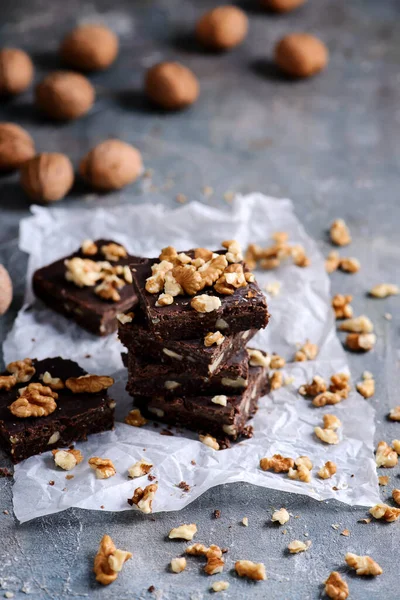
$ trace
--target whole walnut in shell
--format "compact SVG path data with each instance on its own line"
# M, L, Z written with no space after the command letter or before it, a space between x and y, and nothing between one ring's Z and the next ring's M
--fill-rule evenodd
M20 175L21 184L28 196L34 200L47 203L59 200L65 196L72 187L74 180L74 173L72 163L66 155L58 153L43 153L37 155L29 161L25 162L21 168Z
M199 42L208 48L215 50L226 50L234 47L241 43L247 35L248 27L248 20L246 14L240 9L234 6L227 5L218 7L204 14L199 20L196 25L196 36Z
M64 39L60 47L60 53L63 60L68 65L80 70L88 71L92 71L105 69L113 63L118 53L118 49L119 45L117 36L107 27L101 25L88 24L75 27Z
M80 173L84 179L94 187L101 190L108 190L119 189L136 180L143 170L142 158L140 152L132 146L120 140L115 139L111 139L103 142L94 147L82 160L80 164Z
M0 52L0 95L16 95L26 90L32 82L34 71L33 63L27 53L22 50L14 48L3 48Z
M164 62L155 65L147 71L145 79L145 91L149 99L162 108L169 110L176 110L181 109L192 104L197 100L199 93L199 83L192 71L183 65L177 62Z
M95 90L87 78L80 74L66 71L56 71L45 77L37 86L35 92L36 106L51 118L59 120L70 120L78 118L82 116L89 111L95 100Z
M35 148L33 140L29 134L21 127L12 123L0 123L0 170L7 171L19 168L25 161L31 159L35 154Z
M284 13L291 11L300 6L304 4L307 0L259 0L260 5L275 12Z
M13 292L12 282L8 272L2 264L0 264L0 315L3 315L8 309L10 305L12 300Z
M294 33L286 36L279 41L275 49L275 60L277 64L284 72L293 77L311 77L325 68L329 59L329 53L327 48L323 42L317 38L311 35L303 33Z

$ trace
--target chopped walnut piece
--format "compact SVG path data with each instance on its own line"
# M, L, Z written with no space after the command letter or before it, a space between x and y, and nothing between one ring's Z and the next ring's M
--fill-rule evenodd
M392 495L393 499L396 503L396 504L400 505L400 489L395 489L392 491Z
M327 384L323 378L317 375L316 374L310 384L306 384L302 385L299 389L299 393L304 396L316 396L319 394L326 392L327 388Z
M350 379L350 375L347 373L336 373L331 376L330 380L331 382L329 387L329 391L335 393L339 394L342 399L347 398L350 391L351 387L349 383Z
M246 517L243 517L242 522L243 526L248 527L249 521L248 522L248 517L244 516Z
M389 481L389 476L379 476L378 478L378 482L380 486L384 486L388 485Z
M321 467L317 473L318 476L322 479L328 479L332 477L337 471L337 467L335 463L331 461L327 461L324 466Z
M277 258L262 258L260 261L259 265L261 269L268 270L272 270L280 266L280 260Z
M102 539L97 553L94 560L94 572L96 575L96 581L104 585L108 585L117 579L118 574L121 570L124 563L132 557L132 553L116 549L114 544L110 536L104 535Z
M311 480L311 471L304 465L299 465L296 469L290 468L288 472L288 477L293 480L297 480L302 482L309 483Z
M174 297L169 294L164 293L160 294L155 305L156 307L171 305L174 301Z
M375 286L371 289L369 293L372 297L379 298L385 298L392 295L398 295L400 292L399 286L393 284L387 283L383 283Z
M282 357L276 354L272 354L270 358L270 368L273 369L280 369L284 367L286 363L285 359Z
M203 544L199 543L195 543L195 544L188 546L185 551L187 554L195 556L206 555L209 549L208 547L207 547Z
M140 460L135 463L128 469L128 473L130 478L135 478L140 477L149 473L153 466L153 464L143 459Z
M134 318L134 313L132 312L125 313L127 314L121 313L117 314L117 320L122 324L124 324L132 322Z
M334 430L338 429L342 424L340 420L336 415L330 414L326 413L328 414L323 415L323 424L325 429L329 429Z
M350 244L352 240L351 241L351 236L348 227L343 219L336 219L332 224L330 228L330 238L333 244L340 246L344 246Z
M212 544L208 549L206 555L207 560L207 564L205 565L204 570L207 575L212 575L217 574L222 572L225 563L222 557L222 552L219 546Z
M346 600L349 595L349 589L347 583L344 581L339 573L333 570L325 582L325 594L332 600Z
M348 552L345 556L345 561L349 567L355 570L357 575L369 575L376 576L382 574L383 570L371 557L367 556L361 556Z
M312 404L317 407L322 407L326 405L334 405L341 402L343 399L339 393L332 392L327 390L326 392L319 394L313 399Z
M336 294L332 299L332 305L335 315L336 320L345 319L350 319L353 315L353 310L350 304L352 300L352 295L348 295Z
M238 289L247 286L248 282L254 281L254 275L248 273L244 273L242 264L230 264L216 281L214 288L218 293L226 295L233 295L237 288Z
M282 387L283 383L283 376L281 372L277 371L276 371L269 376L269 382L271 391L277 390L278 389Z
M126 249L121 245L115 243L111 243L106 245L101 246L101 253L105 256L106 260L111 262L115 262L119 260L128 256Z
M228 266L227 258L223 255L217 255L210 260L206 262L198 268L198 273L200 273L204 285L201 287L207 286L211 286L218 281L220 277ZM240 264L236 266L241 267L242 273L243 275L243 268Z
M361 315L361 316L348 319L344 320L339 326L339 330L348 332L359 333L370 333L374 330L373 324L369 318L365 315Z
M163 261L168 261L172 263L176 263L178 254L176 250L173 246L170 246L163 248L159 256L159 260L162 262Z
M96 478L101 479L108 479L116 474L116 470L111 460L107 458L103 459L99 457L91 457L88 462L89 466L95 471Z
M114 378L107 376L101 376L88 374L78 377L72 377L67 379L65 383L66 387L74 393L98 393L108 388L114 384Z
M398 456L395 450L394 450L384 441L380 441L377 447L376 454L376 463L378 467L392 468L398 464Z
M72 470L75 466L83 461L83 457L82 453L78 450L74 449L62 450L57 449L52 451L54 461L57 466L67 471Z
M98 252L98 248L96 244L90 239L87 239L82 242L81 246L81 250L82 254L89 256L92 255L96 255Z
M186 558L182 557L172 558L170 565L171 571L174 573L180 573L186 569L187 563Z
M271 237L277 244L284 244L288 241L289 237L289 235L287 232L281 231L277 231L273 233Z
M271 357L264 353L260 350L250 348L246 348L249 358L249 365L253 367L257 367L259 366L265 368L269 368L271 360Z
M308 456L303 455L298 457L294 460L294 464L297 468L301 466L305 466L307 469L311 471L313 467L313 463L312 462Z
M241 247L239 243L235 240L228 240L222 242L222 246L227 249L226 258L229 263L237 263L243 261L243 256Z
M221 332L218 331L214 332L208 332L204 338L204 346L209 347L215 344L219 347L222 344L225 339L225 337Z
M226 395L216 395L211 398L211 402L218 404L222 406L227 406L227 399L228 399Z
M315 427L314 430L315 435L322 441L325 443L330 444L336 444L340 441L339 440L337 433L331 429L324 429L320 427Z
M177 281L170 270L165 274L164 285L164 291L167 296L171 296L173 298L184 293L184 291L182 287Z
M221 307L221 301L218 297L205 294L201 294L203 295L196 296L191 300L190 305L198 312L202 313L206 313L211 312L217 310Z
M239 560L235 562L235 569L237 573L240 577L247 577L250 579L258 581L267 579L265 569L265 565L262 563L255 563L251 561L247 560Z
M393 421L400 421L400 405L391 409L388 416L389 416L389 419Z
M102 276L101 271L101 266L96 262L90 259L83 259L79 257L75 257L70 259L66 259L64 262L66 269L65 276L66 280L72 282L78 287L86 287L94 286Z
M394 450L395 450L398 455L400 455L400 440L396 439L392 441L392 446Z
M366 399L372 397L375 392L375 382L371 373L367 372L364 372L363 377L363 381L357 383L356 386L357 391Z
M213 252L205 248L196 248L194 253L195 257L195 259L201 259L205 261L203 262L210 262L213 257Z
M307 340L305 344L298 349L295 354L294 361L301 362L315 359L317 355L319 350L318 345L314 344Z
M197 271L195 267L191 265L179 265L174 267L172 271L172 275L175 279L175 280L181 287L186 294L193 296L206 285L199 271Z
M12 403L8 408L13 415L19 418L36 417L41 417L46 416L54 412L58 406L55 401L58 397L58 394L52 390L50 388L39 383L32 383L23 389L23 390L19 398Z
M381 519L387 522L393 522L397 520L400 516L400 508L395 508L383 503L378 503L369 510L369 513L376 519Z
M35 374L36 370L33 366L33 361L29 358L25 358L25 359L9 363L6 367L6 370L10 373L15 376L17 383L25 383L30 381L34 374Z
M63 382L60 378L53 378L50 373L47 371L39 377L43 382L43 383L49 387L53 390L57 390L64 389L65 386Z
M290 517L288 512L285 508L281 508L281 509L275 511L272 515L271 521L274 522L278 522L282 525L283 525L289 521Z
M168 537L171 539L183 539L189 541L191 541L197 532L197 528L196 524L184 524L172 529L169 533Z
M353 274L359 271L361 266L359 260L353 257L349 257L347 258L341 258L340 261L339 267L342 271Z
M265 285L264 289L270 296L275 297L279 295L282 283L278 281L274 281Z
M142 513L146 514L150 514L152 511L152 503L158 488L158 485L155 483L147 486L143 489L139 487L135 489L132 499L128 499L128 502L132 507L134 503Z
M311 262L309 258L306 254L304 247L300 245L295 245L290 247L290 253L293 259L293 261L296 266L304 268L310 266Z
M199 438L200 442L209 447L215 450L219 450L221 448L220 447L216 439L210 435L201 435L200 433Z
M136 427L140 427L146 424L147 420L143 417L139 409L132 409L124 419L124 422L129 425L132 426Z
M124 281L113 275L107 277L98 285L94 288L94 293L105 300L109 300L115 302L120 302L121 297L118 291L124 285Z
M14 387L16 385L17 381L16 377L13 375L5 375L1 376L0 374L0 390L4 390L8 391Z
M303 552L309 549L311 545L311 541L303 542L299 540L294 540L288 544L288 549L291 554L296 554L302 552Z
M328 274L329 274L335 271L339 268L341 260L340 257L339 253L336 251L331 251L325 260L325 269Z
M158 294L162 291L164 287L165 277L165 273L157 273L151 276L146 279L145 288L146 291L151 294ZM170 290L167 291L170 293Z
M184 264L188 264L191 263L192 260L190 256L183 252L182 252L177 255L177 259L180 263Z
M226 581L215 581L211 586L211 590L214 592L219 592L227 590L229 587L229 583Z
M288 472L290 468L294 467L294 461L292 458L284 457L280 454L276 454L269 458L265 457L260 459L260 468L265 471L272 469L275 473Z

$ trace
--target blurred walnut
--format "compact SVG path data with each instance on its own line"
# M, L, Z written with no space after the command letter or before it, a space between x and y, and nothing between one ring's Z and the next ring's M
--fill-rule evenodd
M304 4L306 0L259 0L260 5L275 12L283 13L291 11L300 6Z
M28 88L32 81L34 72L34 68L31 60L27 53L22 50L15 48L3 48L0 52L0 95L13 95L21 93Z
M35 154L35 148L33 140L29 134L22 128L12 123L0 123L0 170L5 171L12 170L20 167L25 161L31 159Z
M48 117L58 120L70 120L78 118L82 116L88 112L94 103L95 99L95 91L92 85L87 78L80 74L72 72L68 72L56 71L45 77L37 86L35 92L36 104L40 110L47 114Z
M72 186L74 181L74 174L73 167L69 159L66 155L58 153L43 153L37 155L30 160L24 163L21 169L20 179L22 187L29 197L36 201L45 202L51 202L60 200L68 193Z
M80 164L80 173L84 179L94 187L103 190L109 190L120 189L136 180L141 173L143 169L142 159L139 151L128 143L115 139L111 139L103 142L94 147L82 160Z
M0 315L3 315L8 309L11 303L13 295L13 288L11 279L7 271L4 266L0 264Z
M76 27L63 40L60 47L60 53L64 62L70 66L80 70L89 71L100 70L105 69L113 63L117 55L119 45L117 36L107 27L101 25L87 24Z
M247 35L248 27L248 20L246 14L240 9L234 6L227 5L218 7L204 14L199 20L196 25L196 36L199 42L208 48L215 50L226 50L234 47L241 43Z
M311 35L303 33L294 33L286 36L279 41L275 48L275 60L278 66L287 74L293 77L309 77L315 75L326 67L329 59L329 55L327 47L317 38Z
M199 83L192 71L183 65L177 62L162 62L152 67L147 71L145 79L145 92L149 99L159 106L167 110L176 110L184 108L194 103L197 99L199 95Z

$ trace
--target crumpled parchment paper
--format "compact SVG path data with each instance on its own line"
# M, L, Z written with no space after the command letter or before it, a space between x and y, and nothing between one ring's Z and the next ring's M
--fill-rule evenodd
M244 247L249 243L269 244L274 231L288 231L290 242L303 244L312 262L309 268L301 268L287 264L274 271L256 273L260 286L276 281L281 283L280 295L268 297L271 323L252 340L252 345L284 356L288 362L283 373L294 381L263 398L253 423L255 436L218 453L200 443L194 434L163 436L151 424L139 429L120 422L131 407L131 400L124 390L126 379L120 356L121 346L114 334L103 340L90 335L67 320L35 302L30 310L22 309L4 345L5 362L26 356L41 358L58 355L75 360L91 372L106 374L118 371L111 394L117 401L117 423L114 431L91 436L87 442L76 444L86 459L73 470L73 480L65 480L66 472L56 468L50 452L30 458L15 467L14 512L21 522L72 507L113 511L132 510L127 503L135 488L149 484L146 476L134 480L128 479L127 469L143 456L152 462L159 486L153 505L153 512L180 510L212 486L238 481L307 495L320 500L334 498L351 505L371 505L379 501L377 478L373 453L374 409L355 391L339 405L317 409L297 393L298 387L318 374L328 379L335 372L348 370L346 357L336 333L330 302L330 286L321 255L295 216L290 200L278 200L256 193L234 199L231 212L219 210L194 202L173 210L160 205L131 205L102 209L32 208L33 216L21 222L20 248L29 253L28 282L35 269L67 254L79 246L84 238L111 237L127 247L132 254L155 257L163 246L173 245L182 251L196 246L219 247L222 240L236 238ZM291 456L308 455L315 464L311 484L290 480L286 475L260 471L258 459L275 453ZM338 446L326 445L313 436L314 426L320 425L325 412L335 413L343 423ZM97 480L86 462L93 455L112 459L118 473L108 480ZM307 339L318 344L320 351L316 361L291 363L297 345ZM315 473L328 459L337 463L337 474L331 479L323 481ZM182 480L191 487L186 493L177 487ZM26 303L34 301L28 284Z

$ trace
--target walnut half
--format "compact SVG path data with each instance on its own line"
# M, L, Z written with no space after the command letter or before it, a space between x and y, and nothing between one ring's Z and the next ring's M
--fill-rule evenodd
M99 548L94 560L94 572L96 575L96 581L104 585L108 585L117 579L119 571L121 571L123 564L132 557L131 553L117 549L114 544L110 536L104 535L100 543Z
M88 374L83 376L77 377L72 377L67 379L65 383L66 387L74 393L98 393L108 388L114 384L114 379L108 376L104 376L92 375Z
M31 383L25 388L19 398L12 403L8 408L13 415L19 418L36 417L41 417L46 416L54 412L58 406L55 401L58 397L58 394L52 390L50 388L39 383Z
M347 583L344 581L339 573L333 570L325 582L325 594L332 600L347 600L349 593L349 589Z
M106 479L111 477L116 474L116 470L111 460L107 458L103 459L99 457L91 457L88 462L90 467L95 470L95 474L98 479Z

